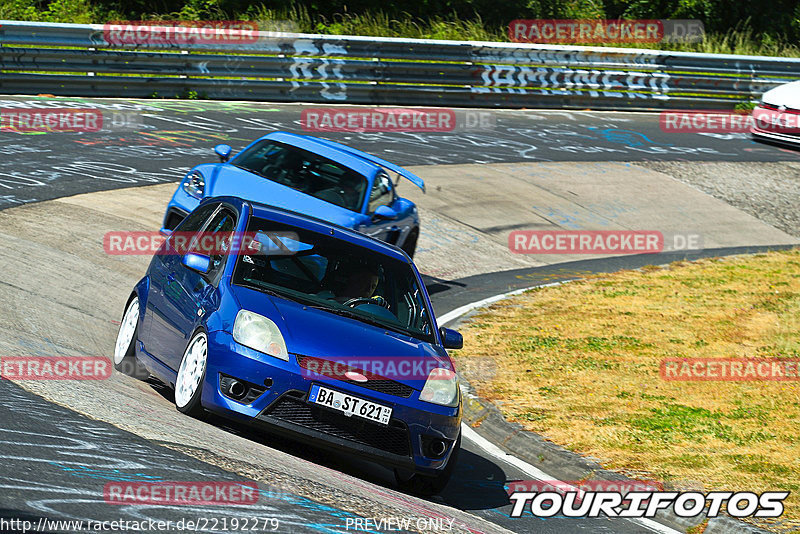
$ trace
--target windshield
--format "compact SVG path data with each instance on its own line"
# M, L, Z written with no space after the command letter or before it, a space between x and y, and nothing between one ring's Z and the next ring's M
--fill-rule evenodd
M247 234L255 238L238 257L232 283L272 293L335 313L406 334L428 342L434 341L429 311L425 303L424 294L410 265L362 247L354 245L331 236L303 230L254 217L249 222Z
M331 160L299 148L269 140L264 140L255 144L238 155L231 163L240 168L332 204L357 212L361 211L368 182L364 176Z

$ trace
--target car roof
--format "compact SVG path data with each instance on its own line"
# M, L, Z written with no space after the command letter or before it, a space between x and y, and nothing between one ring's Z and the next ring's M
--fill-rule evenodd
M412 262L400 248L340 225L308 215L265 204L233 197L211 197L202 202L229 202L235 200L242 203L242 206L251 206L253 216L328 235L333 231L336 237L406 263Z
M268 134L260 139L267 139L276 141L291 145L315 153L344 165L361 174L367 177L372 178L382 167L351 152L337 148L331 144L322 141L310 136L295 134L288 132L279 131Z

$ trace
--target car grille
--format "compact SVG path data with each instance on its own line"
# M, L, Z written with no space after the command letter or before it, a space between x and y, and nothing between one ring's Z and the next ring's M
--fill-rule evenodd
M313 361L327 363L332 363L322 359L299 355L297 355L298 364L305 369L325 369L329 372L320 373L321 375L341 381L349 384L394 396L405 398L409 398L412 394L414 389L408 385L376 375L367 373L357 368L349 366L345 368L342 366L335 367L309 366L309 362ZM369 379L365 382L360 382L347 378L343 373L347 371L352 371L360 373Z
M265 413L269 416L300 425L304 427L381 450L395 455L410 456L410 445L408 429L404 423L394 420L387 426L378 424L353 416L349 417L318 407L310 405L302 398L297 398L303 393L297 392L289 392L274 402Z

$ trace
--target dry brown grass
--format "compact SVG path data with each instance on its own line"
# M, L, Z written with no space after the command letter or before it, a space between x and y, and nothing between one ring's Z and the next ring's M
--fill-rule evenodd
M479 394L498 403L506 417L570 449L601 459L606 467L630 475L695 486L700 482L707 491L718 489L758 491L783 489L793 491L786 502L786 518L800 521L800 382L666 382L659 377L659 363L666 357L743 358L800 357L800 250L718 259L595 276L559 287L541 288L498 303L474 316L463 328L466 349L453 356ZM475 376L480 361L487 357L494 359L498 370L495 376Z

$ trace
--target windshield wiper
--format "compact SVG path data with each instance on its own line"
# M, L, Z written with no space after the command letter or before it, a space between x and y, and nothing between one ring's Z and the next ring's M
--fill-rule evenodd
M429 342L432 341L426 337L420 337L420 334L403 328L402 326L391 325L369 317L344 309L318 305L309 304L308 307L325 311L338 315L354 319L384 329L407 336Z
M275 290L252 282L242 281L242 285L252 289L269 295L299 303L304 305L308 305L308 301L304 299L290 295L286 293Z
M397 328L389 326L382 322L361 314L345 309L315 304L307 304L308 307L325 311L364 322L378 327L391 329L403 333L408 334Z

